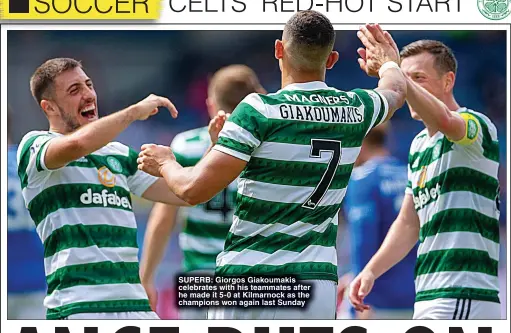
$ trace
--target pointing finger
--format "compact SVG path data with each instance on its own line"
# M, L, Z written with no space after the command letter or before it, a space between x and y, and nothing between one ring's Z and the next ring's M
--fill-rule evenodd
M160 97L158 101L158 103L162 106L163 106L169 110L173 118L177 118L178 114L178 112L176 108L172 102L168 99L164 97Z

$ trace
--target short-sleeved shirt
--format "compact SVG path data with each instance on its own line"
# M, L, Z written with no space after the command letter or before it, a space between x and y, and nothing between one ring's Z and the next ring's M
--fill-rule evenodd
M214 149L247 161L247 165L240 175L233 224L227 237L224 251L218 256L216 274L220 276L261 275L293 276L302 280L328 280L337 281L337 269L336 238L338 222L337 216L356 159L360 152L362 141L370 129L379 124L386 118L388 107L385 98L374 90L355 90L346 92L329 87L323 81L289 85L275 94L249 94L234 111L221 131L218 142Z
M498 180L499 156L499 146L496 128L489 118L482 114L462 107L458 112L466 121L466 135L458 142L453 142L440 132L430 137L427 130L420 132L412 142L408 162L408 182L406 193L413 196L414 203L420 222L420 230L418 255L415 272L416 301L430 300L438 298L457 298L499 302L498 264L499 260L499 184Z
M44 246L44 261L48 292L44 305L48 308L47 319L63 318L76 313L105 312L151 311L147 295L140 282L138 258L137 229L130 193L141 196L157 179L137 169L137 152L120 143L113 142L94 152L55 170L49 170L45 165L45 155L49 142L60 134L44 131L33 131L24 136L18 150L18 171L24 200Z

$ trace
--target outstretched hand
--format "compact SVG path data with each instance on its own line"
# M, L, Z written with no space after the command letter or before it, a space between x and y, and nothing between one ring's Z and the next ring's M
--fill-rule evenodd
M377 24L366 24L365 26L361 26L357 34L365 48L359 48L357 51L360 57L358 61L360 68L370 76L378 77L378 72L382 65L387 62L392 61L398 64L400 63L399 49L389 33L385 31Z
M216 116L211 120L208 127L208 131L213 145L218 141L219 134L224 126L225 122L229 117L231 113L225 113L224 111L220 110Z

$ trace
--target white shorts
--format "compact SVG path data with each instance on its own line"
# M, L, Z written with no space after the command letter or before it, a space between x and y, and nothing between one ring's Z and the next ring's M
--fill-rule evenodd
M311 298L307 303L306 308L281 308L275 307L239 309L241 308L209 308L208 313L208 319L235 320L294 320L298 319L311 320L331 320L335 319L336 309L337 283L333 281L321 280L312 280L308 281L303 281L303 283L312 285Z
M8 294L7 301L8 301L7 308L7 319L24 320L41 320L46 318L46 309L43 304L44 300L46 296L46 292L35 292L20 294Z
M156 313L150 311L146 312L123 312L101 313L82 313L70 315L65 319L72 320L156 320L160 319Z
M435 300L416 302L415 306L413 319L459 320L474 319L478 320L493 319L501 319L501 306L499 303L466 299L435 299Z

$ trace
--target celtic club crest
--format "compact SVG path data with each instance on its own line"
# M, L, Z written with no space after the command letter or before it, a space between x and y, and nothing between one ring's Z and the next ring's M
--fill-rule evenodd
M511 13L510 6L511 0L477 0L478 8L482 15L489 19L494 20L501 20L507 17Z

